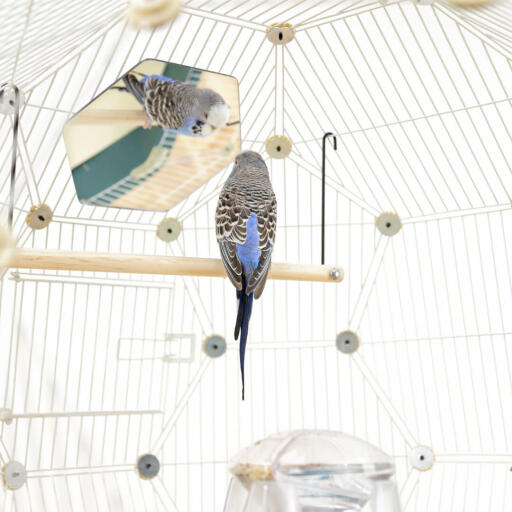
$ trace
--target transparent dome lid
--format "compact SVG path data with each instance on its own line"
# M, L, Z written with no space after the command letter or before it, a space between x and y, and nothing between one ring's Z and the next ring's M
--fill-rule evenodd
M395 470L392 459L378 448L366 442L339 432L329 431L301 430L276 434L259 441L240 452L231 462L230 471L247 491L249 499L254 492L254 485L261 486L262 482L294 489L298 510L344 510L400 511L393 475ZM242 510L260 510L257 508L247 508Z
M339 432L318 430L300 430L275 434L257 442L241 451L231 462L230 470L235 476L242 477L246 474L252 480L261 480L278 479L283 475L293 475L298 473L323 471L328 469L340 473L352 473L363 472L377 476L385 477L394 473L394 465L392 459L378 448L364 441ZM253 472L249 475L242 470L253 468Z

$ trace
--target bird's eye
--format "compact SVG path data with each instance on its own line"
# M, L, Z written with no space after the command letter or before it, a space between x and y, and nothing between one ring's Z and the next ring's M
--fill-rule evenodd
M208 115L206 112L204 115L205 119L208 119Z

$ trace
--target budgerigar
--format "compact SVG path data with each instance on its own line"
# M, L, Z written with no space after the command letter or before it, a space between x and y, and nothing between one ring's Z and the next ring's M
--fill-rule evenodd
M229 116L229 108L222 96L211 89L196 88L192 85L160 75L149 75L139 79L134 74L130 73L123 78L126 88L143 106L146 118L145 128L151 128L154 123L166 129L175 130L185 135L196 136L206 136L227 123Z
M235 340L241 335L239 348L242 383L242 399L244 399L244 361L249 322L252 310L253 298L258 299L262 294L270 267L276 229L277 205L266 164L258 153L246 150L236 157L233 169L220 194L216 212L216 233L222 260L229 278L237 290L238 310L234 334Z

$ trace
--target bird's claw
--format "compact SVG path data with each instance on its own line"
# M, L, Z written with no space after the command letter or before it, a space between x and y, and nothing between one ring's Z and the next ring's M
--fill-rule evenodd
M152 121L150 117L146 115L145 117L145 121L143 127L145 129L151 129L152 127Z

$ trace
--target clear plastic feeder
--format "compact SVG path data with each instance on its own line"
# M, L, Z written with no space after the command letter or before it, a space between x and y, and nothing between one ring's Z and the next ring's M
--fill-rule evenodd
M230 470L233 475L223 512L327 512L342 511L375 512L401 512L394 475L395 469L391 458L369 443L338 432L302 430L272 435L241 451L231 462Z

